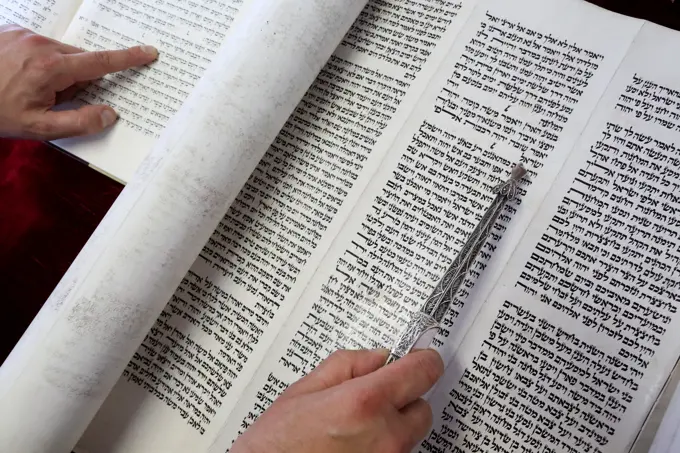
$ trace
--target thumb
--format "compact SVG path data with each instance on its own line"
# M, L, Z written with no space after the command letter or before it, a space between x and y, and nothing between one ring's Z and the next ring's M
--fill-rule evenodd
M365 384L386 394L394 406L400 410L409 404L415 401L432 388L443 374L445 367L441 357L437 351L430 349L426 349L413 352L368 376L362 378Z
M96 134L113 125L117 119L117 114L111 107L103 105L86 105L74 110L54 111L48 111L39 114L37 118L30 122L30 126L27 131L32 137L43 140L53 140L63 138Z
M346 381L372 373L385 364L389 350L345 350L335 352L314 370L299 381L289 387L282 395L281 399L317 392L336 386Z

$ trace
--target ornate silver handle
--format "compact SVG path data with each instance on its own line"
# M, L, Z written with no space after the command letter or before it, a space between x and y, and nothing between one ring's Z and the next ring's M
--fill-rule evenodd
M510 178L504 183L492 189L496 197L436 287L421 309L413 314L402 334L398 338L385 365L392 363L410 352L426 334L431 333L434 328L438 330L451 304L463 283L479 252L487 241L496 222L506 203L516 197L520 183L527 171L520 164L513 167Z

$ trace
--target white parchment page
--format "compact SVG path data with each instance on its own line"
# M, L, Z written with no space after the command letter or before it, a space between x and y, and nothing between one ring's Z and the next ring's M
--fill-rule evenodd
M479 3L383 162L287 322L212 451L220 452L271 403L281 391L337 348L390 347L411 313L424 302L492 199L491 188L507 177L512 162L523 161L532 174L520 203L509 205L445 322L445 333L437 340L441 351L450 358L512 253L587 122L590 115L640 27L642 22L609 13L579 1L523 1L514 2L490 1Z
M212 443L251 379L279 331L368 184L472 11L475 2L429 0L405 3L400 0L370 0L293 113L182 281L79 443L82 449L99 452L145 452L162 444L165 453L202 449Z
M82 0L2 0L0 3L0 25L8 24L16 24L29 29L35 32L49 37L54 39L61 40L63 34L67 28L80 4Z
M81 435L227 209L302 96L361 10L364 1L338 1L280 0L274 5L265 0L253 2L246 18L232 32L230 45L222 48L208 74L109 213L64 280L41 311L35 322L0 370L0 450L13 453L48 452L69 452Z
M680 140L680 69L671 56L680 43L678 33L652 24L645 24L540 210L509 263L507 269L433 396L435 426L419 451L456 452L488 448L497 451L524 452L548 451L560 453L628 453L680 354L680 277L679 227L680 197Z

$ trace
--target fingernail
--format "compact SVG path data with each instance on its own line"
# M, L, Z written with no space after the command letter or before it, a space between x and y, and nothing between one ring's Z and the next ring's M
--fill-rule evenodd
M101 116L103 127L106 128L110 126L114 123L115 123L117 119L117 115L112 111L107 109L102 112Z
M147 45L145 45L140 47L141 51L155 58L158 56L158 50L153 46Z

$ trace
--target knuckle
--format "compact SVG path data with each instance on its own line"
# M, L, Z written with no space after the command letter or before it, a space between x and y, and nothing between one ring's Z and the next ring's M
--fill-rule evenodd
M406 436L404 440L407 443L415 443L425 437L432 427L433 417L432 409L429 403L423 399L420 399L414 403L411 409L411 413L407 420L407 427L403 431Z
M42 137L53 135L55 129L52 124L46 121L42 120L35 120L27 123L24 127L24 132L33 136Z
M102 66L103 67L110 67L112 62L111 53L106 51L94 51L93 56L98 65Z
M378 393L369 388L358 388L352 396L352 402L353 412L360 416L371 416L380 410L381 405L377 394Z
M443 361L442 360L438 353L433 352L419 353L415 364L423 379L433 385L443 375L444 369Z
M52 42L47 38L41 35L33 33L27 30L22 29L18 31L23 42L31 47L39 47Z
M0 26L0 33L12 33L18 36L26 35L27 34L31 34L31 32L27 29L15 24L8 24Z
M53 72L58 68L61 63L62 59L61 55L55 53L53 54L37 55L29 56L25 61L25 69L39 72L44 73L49 73Z
M431 405L426 401L422 400L421 421L423 430L428 430L431 428L433 421L433 413Z
M329 362L337 362L342 364L346 364L352 362L353 353L352 351L344 350L337 350L330 355L328 359Z

